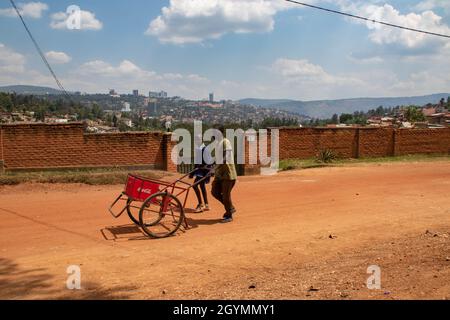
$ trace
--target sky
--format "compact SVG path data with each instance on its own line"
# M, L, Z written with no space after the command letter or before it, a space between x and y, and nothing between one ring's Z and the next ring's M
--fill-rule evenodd
M278 0L73 0L16 1L19 9L54 70L67 90L94 93L107 93L111 88L120 93L130 93L134 88L147 95L149 91L167 91L169 95L195 99L207 98L210 92L214 92L216 99L260 98L314 100L365 97L383 97L408 96L450 92L450 39L437 37L381 26L323 12ZM450 0L371 0L367 1L347 0L303 0L309 3L400 25L450 35ZM21 84L57 87L7 0L0 0L0 86ZM67 10L73 4L81 9L79 29L68 28L75 20Z

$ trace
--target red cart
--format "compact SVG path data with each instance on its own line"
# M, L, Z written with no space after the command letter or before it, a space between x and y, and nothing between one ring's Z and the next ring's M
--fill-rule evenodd
M210 174L195 184L190 183L188 179L192 172L171 183L160 180L146 178L130 174L127 179L125 189L112 204L109 209L114 218L118 218L126 211L133 222L141 227L144 232L149 236L155 238L163 238L168 237L177 232L184 222L186 228L188 228L188 224L185 218L185 208L190 191L194 186L209 178ZM113 210L120 201L125 201L125 205L117 214ZM184 194L183 202L179 201Z

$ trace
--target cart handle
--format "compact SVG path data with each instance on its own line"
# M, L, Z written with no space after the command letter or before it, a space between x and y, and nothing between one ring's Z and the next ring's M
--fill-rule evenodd
M121 211L117 214L114 213L113 209L118 202L123 199L124 193L121 193L117 199L113 202L109 208L109 211L114 218L118 218L124 213L127 208L127 203Z

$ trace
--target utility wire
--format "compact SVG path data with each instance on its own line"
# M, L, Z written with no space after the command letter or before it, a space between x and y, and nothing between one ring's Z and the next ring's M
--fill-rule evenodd
M55 80L57 85L62 92L70 99L71 99L71 97L62 84L56 75L51 66L46 58L37 42L33 36L16 5L13 0L10 0L11 4L15 10L21 21L30 38L43 61L46 66Z
M349 17L366 21L366 22L370 22L396 28L429 35L441 37L448 38L450 39L450 35L443 34L426 31L393 24L364 17L343 12L326 8L305 3L293 0L285 0L285 1L296 4L311 8L320 10Z

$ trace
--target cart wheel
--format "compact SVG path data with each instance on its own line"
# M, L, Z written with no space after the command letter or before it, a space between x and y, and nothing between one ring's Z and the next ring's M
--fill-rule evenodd
M132 221L134 223L138 225L140 225L139 218L139 214L140 208L133 204L133 201L129 199L127 202L127 212L129 217Z
M139 221L139 214L141 207L136 205L136 202L131 201L133 200L128 200L127 203L127 212L129 217L132 221L134 223L139 226L141 225ZM160 222L157 220L152 223L154 224ZM147 225L153 225L147 221L146 224Z
M163 238L171 236L179 229L185 218L184 209L177 197L171 194L165 193L159 193L151 196L144 202L140 210L139 215L140 226L144 231L145 233L154 238Z

